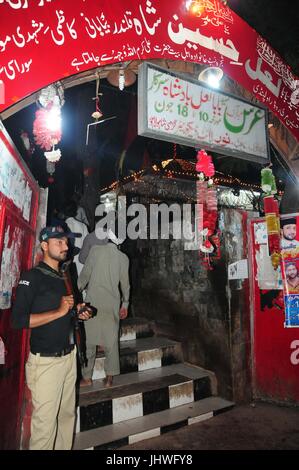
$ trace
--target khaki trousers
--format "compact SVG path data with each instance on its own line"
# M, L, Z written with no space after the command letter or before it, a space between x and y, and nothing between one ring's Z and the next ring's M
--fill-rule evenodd
M72 446L75 420L75 384L77 376L76 365L76 347L70 354L60 357L42 357L38 354L35 355L30 352L26 367L26 380L32 396L33 411L31 421L31 435L29 447L30 450L70 450Z

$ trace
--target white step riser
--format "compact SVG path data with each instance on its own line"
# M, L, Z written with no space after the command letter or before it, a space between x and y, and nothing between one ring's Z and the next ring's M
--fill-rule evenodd
M138 394L112 399L112 423L115 424L143 416L143 393L136 393ZM193 382L191 379L190 381L168 386L169 402L169 408L173 408L190 403L194 402ZM77 420L76 433L80 432L80 418L79 407L77 410Z
M162 359L163 353L160 348L153 349L144 351L140 351L137 353L138 363L138 370L139 372L151 369L162 367ZM104 368L105 358L104 356L102 357L96 358L93 374L92 378L93 380L102 379L106 376Z
M138 371L143 371L155 368L161 367L162 366L161 359L162 361L162 356L163 354L161 349L151 349L153 350L143 351L139 351L138 354Z
M120 337L120 342L130 341L132 340L136 340L137 336L136 331L132 330L128 330L123 332L122 333Z
M152 337L154 333L154 327L152 323L147 321L141 321L137 317L136 323L132 322L128 323L128 319L121 322L120 333L120 342L124 342L128 341L135 340L139 337Z

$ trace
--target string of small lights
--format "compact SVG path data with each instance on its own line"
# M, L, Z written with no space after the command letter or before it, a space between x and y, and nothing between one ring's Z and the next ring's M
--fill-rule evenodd
M146 175L156 176L163 180L173 179L175 184L177 179L191 179L195 182L198 178L197 172L190 170L178 171L168 168L174 163L180 166L183 162L179 159L177 159L177 147L174 143L173 152L173 156L171 159L162 161L161 166L155 165L152 166L150 171L147 169L142 169L127 176L118 181L113 182L111 185L101 189L100 192L103 193L113 190L117 190L129 183L138 182L138 187L133 184L133 192L140 190L140 184L150 184L151 190L158 189L154 187L153 181L145 181L142 177ZM261 193L261 186L258 184L250 183L243 181L239 178L231 175L216 171L214 178L214 185L218 187L218 191L225 188L232 190L234 195L234 190L239 190L250 191L253 195L253 191ZM185 193L180 186L180 198L189 203L194 203L196 198ZM284 191L278 191L278 196L282 196ZM273 152L276 159L278 160L277 155ZM151 197L152 202L155 199ZM283 166L281 162L278 163Z
M237 185L242 188L254 190L261 191L261 186L257 184L251 183L247 183L229 174L225 176L223 173L216 171L216 175L214 179L214 184L217 186L223 186L227 185L232 186ZM197 173L193 172L183 172L171 170L162 170L155 165L151 168L155 174L163 177L169 179L177 177L183 178L189 177L197 181ZM140 181L140 177L146 173L145 169L139 171L125 177L118 181L115 181L110 185L100 189L100 192L103 193L116 189L120 186L133 181ZM284 194L280 190L279 195Z

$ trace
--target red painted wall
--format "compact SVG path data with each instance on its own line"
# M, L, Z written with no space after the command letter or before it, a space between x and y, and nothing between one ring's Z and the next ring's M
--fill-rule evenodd
M256 396L263 398L281 402L294 403L299 404L299 328L284 328L284 310L282 300L282 291L274 291L260 290L256 279L257 271L257 266L255 256L258 246L255 242L254 237L253 225L255 221L252 221L250 230L251 240L251 260L252 272L251 281L253 297L253 339L253 368L254 390ZM268 306L262 307L261 296L263 297L265 305L268 301Z
M12 191L10 198L8 190L7 195L0 193L0 243L1 277L7 279L15 279L12 289L8 294L12 293L12 302L20 272L31 267L35 236L36 219L38 204L38 187L35 181L21 160L16 150L4 129L0 129L0 140L2 167L0 173L1 182L3 179L3 162L5 161L7 169L12 164L12 168L16 164L24 178L24 182L28 184L32 192L29 220L25 220L23 211L14 204ZM12 329L10 320L11 310L10 306L0 310L0 335L4 342L6 349L5 364L0 366L0 449L19 449L23 401L24 395L24 366L27 353L28 339L28 331ZM13 258L9 267L5 262L5 255L12 248ZM2 299L2 306L6 305ZM0 294L3 298L2 289ZM7 152L4 157L5 148Z

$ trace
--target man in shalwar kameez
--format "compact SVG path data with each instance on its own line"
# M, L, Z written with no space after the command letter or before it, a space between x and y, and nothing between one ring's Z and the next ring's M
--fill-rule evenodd
M113 382L113 376L120 374L119 349L119 320L127 317L130 287L129 280L129 260L127 256L119 250L117 246L120 242L109 230L109 242L105 245L98 245L92 247L78 279L78 286L81 291L87 287L86 297L85 302L90 302L91 305L97 308L97 315L88 322L86 326L86 354L88 362L87 366L82 368L82 375L81 386L91 385L97 345L101 345L105 352L105 361L104 366L106 375L105 384L108 388Z

